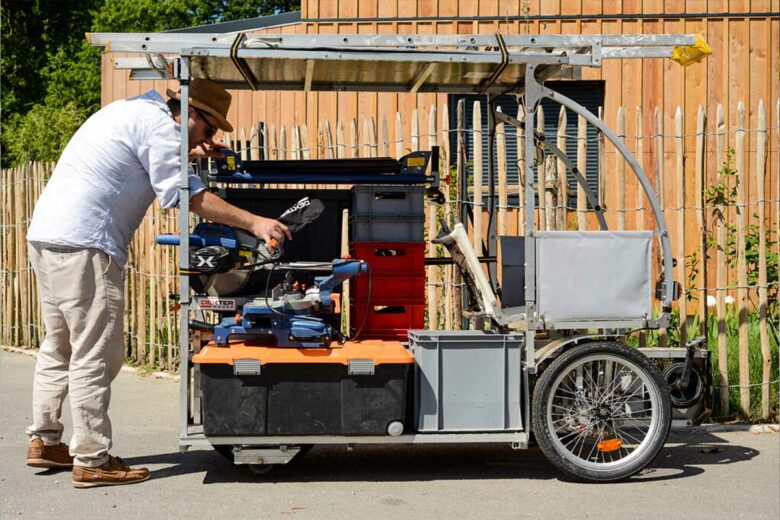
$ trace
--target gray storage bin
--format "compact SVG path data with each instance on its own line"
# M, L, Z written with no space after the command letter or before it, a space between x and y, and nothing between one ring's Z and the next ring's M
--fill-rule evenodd
M350 218L351 224L351 242L424 242L424 228L425 220L424 216L384 216L356 214Z
M352 213L362 215L402 217L424 217L424 187L418 186L372 186L354 186L351 191L352 195Z
M499 334L482 331L435 331L413 330L408 333L410 346L415 357L414 386L415 391L414 420L418 432L509 431L523 429L520 399L522 376L520 361L523 339L521 334Z

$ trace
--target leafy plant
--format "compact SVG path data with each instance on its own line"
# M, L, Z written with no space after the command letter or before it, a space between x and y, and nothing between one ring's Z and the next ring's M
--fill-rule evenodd
M86 119L84 111L71 102L62 107L51 107L47 105L37 105L24 116L15 118L12 122L13 132L4 132L4 139L10 153L21 162L28 160L48 162L57 160L72 135Z

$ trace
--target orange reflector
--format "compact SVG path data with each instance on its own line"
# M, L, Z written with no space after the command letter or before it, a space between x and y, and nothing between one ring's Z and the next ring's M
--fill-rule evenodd
M598 443L597 446L598 451L603 452L610 452L618 450L622 447L622 441L619 439L609 439Z

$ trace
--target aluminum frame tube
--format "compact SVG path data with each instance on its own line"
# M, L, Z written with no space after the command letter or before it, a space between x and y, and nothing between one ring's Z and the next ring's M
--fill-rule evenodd
M189 136L188 131L189 91L190 71L188 58L182 56L180 60L180 75L181 95L180 121L181 145L180 154L179 231L179 258L180 272L179 279L180 327L179 350L180 364L179 368L180 380L180 392L179 427L180 437L186 437L190 414L189 409L190 373L189 358L189 308L190 304L188 275L180 274L189 268Z

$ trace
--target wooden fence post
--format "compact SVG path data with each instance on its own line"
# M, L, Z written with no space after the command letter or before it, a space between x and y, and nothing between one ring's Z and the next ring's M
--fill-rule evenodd
M680 330L680 346L684 346L687 340L687 304L688 292L685 259L685 192L684 147L684 126L682 109L678 105L675 115L675 131L677 183L676 189L678 206L677 217L677 235L676 239L677 245L677 277L682 288L681 296L679 302Z
M706 183L705 162L705 138L706 116L704 107L700 105L697 114L695 165L697 218L700 230L699 241L700 289L698 307L700 326L700 334L707 338L708 332L708 326L707 285L708 281L707 242L707 222L705 204L705 187Z
M337 124L336 141L336 155L338 159L346 158L346 149L345 132L343 120L339 120Z
M439 289L440 279L439 266L428 266L426 283L427 293L428 326L432 330L439 330ZM427 201L428 225L428 257L437 257L436 247L430 240L436 236L437 222L437 206L431 201ZM436 129L437 118L435 105L431 105L428 122L428 148L435 146L437 142Z
M724 292L726 285L726 265L724 248L726 241L725 216L726 208L721 205L716 208L717 215L714 222L718 246L716 253L717 277L716 285L718 340L718 368L720 379L720 400L721 414L729 415L729 383L727 356L728 352L726 329L726 313ZM726 133L723 107L718 103L716 114L716 151L718 172L723 167L725 160ZM720 178L721 183L727 181Z
M459 99L457 107L456 134L457 138L456 143L456 167L457 175L455 192L456 194L455 198L457 205L455 209L456 216L456 220L460 220L461 210L461 205L466 198L467 200L467 193L462 192L462 186L466 185L465 179L467 176L466 138L465 123L465 99ZM463 295L461 286L462 278L459 269L454 269L452 280L454 286L453 295L454 300L453 305L453 311L456 330L462 328L462 311L463 313L462 301Z
M418 110L414 109L412 113L411 130L411 148L412 152L420 150L420 140L419 121L419 117Z
M396 158L401 158L404 154L404 149L403 124L401 112L397 112L395 122L395 134L396 154Z
M587 180L587 122L584 117L578 116L577 153L577 168L582 176ZM582 231L587 229L587 200L585 192L582 186L578 182L577 197L577 214L578 230Z
M636 155L638 161L646 173L647 171L644 167L645 163L644 150L644 143L642 113L642 108L637 105L635 112L635 133ZM644 229L644 202L645 194L641 183L637 182L636 199L635 224L635 228L639 230Z
M481 102L475 101L473 105L473 115L472 119L473 125L473 212L473 247L478 257L483 254L482 239L482 189L483 165L482 161L483 153L481 114Z
M390 140L389 125L388 121L387 116L383 116L381 126L381 136L380 140L383 144L383 157L390 157Z
M767 123L766 112L763 99L760 99L758 109L758 127L756 151L756 194L758 202L757 206L759 233L758 298L759 306L759 332L762 356L761 418L768 419L770 412L771 349L770 348L767 317L768 307L766 228L765 221L766 217L765 204L765 174L767 151Z
M350 131L352 142L352 157L355 158L360 157L359 136L356 119L352 118L350 122Z
M334 148L333 135L331 125L329 120L325 120L325 137L326 153L325 155L327 159L334 159L336 156Z
M549 160L547 156L543 154L542 160L537 169L537 186L538 208L538 214L539 230L548 230L546 190L547 165ZM536 112L536 132L543 135L545 131L544 110L540 103Z
M518 236L524 234L524 218L525 213L524 204L524 193L525 185L524 181L525 175L525 129L523 127L516 130L516 142L518 158L517 166L518 176L518 207L517 222ZM522 103L518 103L518 108L517 117L518 121L525 122L525 115L524 108Z
M567 230L568 190L568 173L565 163L559 159L556 162L557 166L558 186L558 211L556 228L560 230ZM561 151L566 152L567 140L566 134L567 130L567 107L561 106L559 113L557 139L557 146ZM522 198L519 203L522 204Z
M617 230L626 230L626 179L625 160L621 153L616 153L616 162L617 202L616 206L617 216ZM618 138L621 143L625 144L625 115L624 108L620 106L617 113L617 122L616 120Z
M507 175L506 152L506 143L505 124L499 121L496 125L496 144L497 166L498 198L497 233L500 237L508 234L507 227L508 198L507 191ZM497 106L497 111L502 112L501 107Z
M451 179L450 171L452 162L450 134L449 111L448 105L445 103L441 112L441 155L440 174L446 178ZM445 282L444 291L445 305L444 314L445 320L444 325L446 330L453 330L453 310L454 304L453 300L454 294L453 287L454 265L447 265L444 269L444 278ZM448 226L452 226L452 212L451 203L450 184L444 181L441 188L444 194L444 219ZM444 254L445 258L449 256L448 252L445 247Z
M663 166L665 157L664 153L663 116L660 109L657 106L654 111L654 116L653 139L654 140L653 153L654 158L656 189L664 217L666 214L666 198L664 192L664 168ZM658 332L658 346L664 348L668 345L667 328L660 328ZM657 256L657 263L659 272L661 271L661 263L660 252Z
M745 253L746 243L745 239L746 227L746 184L747 178L745 140L745 114L744 103L740 101L738 105L738 124L735 137L736 159L736 217L737 239L737 296L739 359L740 403L745 414L749 416L750 412L750 397L748 327L748 310L747 269Z

